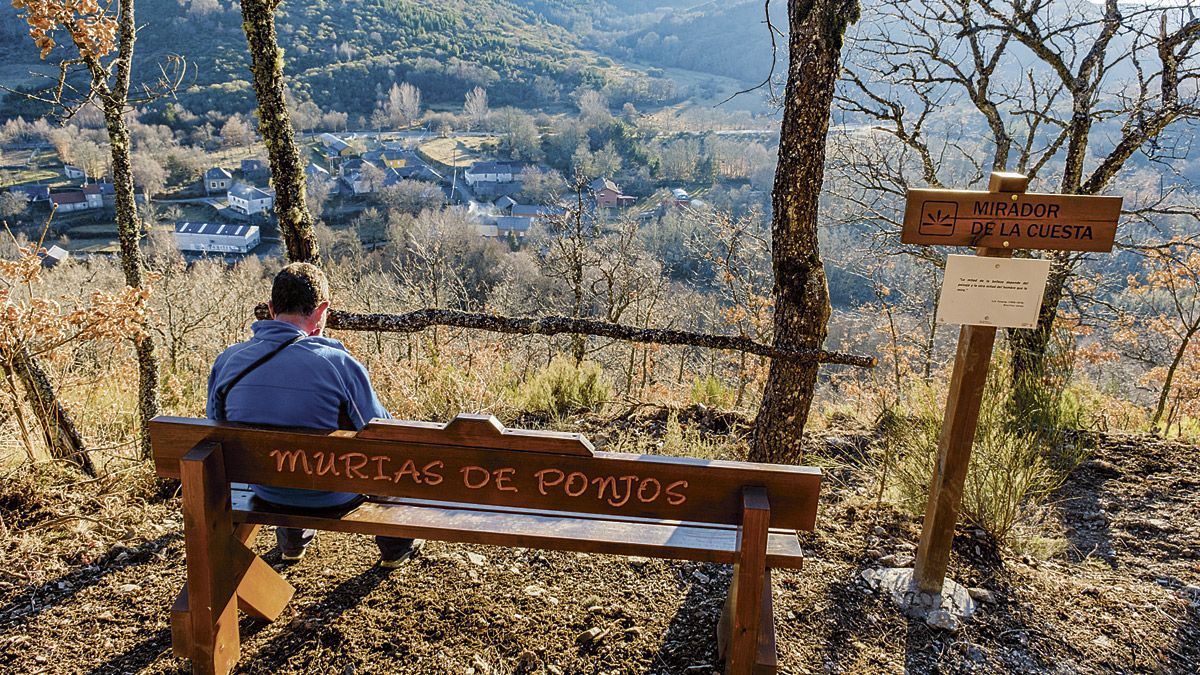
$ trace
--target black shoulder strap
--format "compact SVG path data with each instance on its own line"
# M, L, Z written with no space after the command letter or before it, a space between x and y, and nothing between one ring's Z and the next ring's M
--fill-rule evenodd
M299 335L287 341L260 357L241 372L222 386L218 388L215 394L216 421L226 421L226 399L231 389L235 386L247 375L271 359L284 349L307 336Z

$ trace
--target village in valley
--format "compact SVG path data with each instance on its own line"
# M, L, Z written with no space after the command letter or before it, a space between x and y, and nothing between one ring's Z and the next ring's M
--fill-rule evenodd
M494 238L517 248L531 232L544 231L547 225L561 224L582 205L582 215L593 228L621 220L656 221L672 211L702 209L706 204L672 181L642 187L642 197L625 194L613 178L615 171L593 177L580 171L571 186L563 173L543 163L504 158L498 135L483 133L430 132L431 123L415 130L353 133L312 132L305 138L309 190L320 196L310 201L330 228L347 227L368 209L393 207L400 202L416 216L422 209L459 208L481 237ZM236 157L261 152L261 145L220 153L229 159L177 184L163 184L149 198L150 212L159 217L152 230L172 231L176 248L186 256L278 255L280 238L273 214L274 192L266 159ZM68 163L50 147L18 145L2 155L9 180L10 227L25 224L33 235L39 223L48 222L53 255L114 255L116 228L102 225L113 216L113 187L108 175L89 176L85 169ZM687 186L704 192L712 187L690 180ZM138 200L145 205L148 192L139 184ZM744 177L731 183L735 190L748 184ZM752 134L765 141L771 136L766 130Z
M1179 674L1200 673L1200 8L1155 0L590 0L15 0L0 7L0 673L50 675L283 673L513 675Z

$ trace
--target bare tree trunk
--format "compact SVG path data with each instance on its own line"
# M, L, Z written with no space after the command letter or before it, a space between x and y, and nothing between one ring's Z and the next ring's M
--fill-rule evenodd
M573 296L572 313L572 319L582 319L584 314L584 257L583 253L584 241L584 212L583 191L585 184L581 176L577 176L575 185L577 198L575 213L572 220L570 268L570 278ZM571 349L576 366L580 365L584 360L586 348L586 338L581 334L572 334Z
M127 285L134 288L143 288L145 259L140 247L141 225L137 210L135 190L131 167L131 137L124 115L127 109L135 36L134 0L120 0L119 33L120 43L112 87L108 86L107 74L97 65L91 65L94 87L101 101L110 145L115 204L121 263ZM143 458L151 457L150 439L147 431L149 421L160 413L158 361L154 339L148 334L136 343L139 378L138 404L140 427L140 445Z
M933 362L936 345L937 326L936 317L939 307L940 298L937 292L937 276L936 269L931 269L930 287L933 300L932 310L928 317L929 327L925 337L923 373L923 380L928 383L932 381Z
M1010 404L1016 417L1022 420L1035 404L1045 366L1045 362L1059 307L1075 264L1070 253L1060 252L1052 255L1052 264L1036 327L1032 329L1009 329L1008 336L1011 354L1011 374L1012 390L1010 396Z
M11 353L8 366L21 382L26 392L26 397L39 423L47 449L53 459L70 461L78 466L83 472L92 477L97 475L95 466L87 452L86 447L71 417L59 399L48 376L34 357L23 347Z
M774 277L774 347L800 351L819 350L824 342L831 308L817 236L819 198L823 182L827 132L834 89L840 73L840 61L845 29L859 18L858 0L793 0L788 3L790 28L788 76L785 95L778 164L773 192L772 251ZM803 458L802 434L813 398L819 364L773 360L757 418L750 456L751 461L794 462Z
M1097 194L1104 186L1099 182L1083 178L1092 129L1097 117L1097 93L1104 76L1106 53L1120 26L1121 16L1117 0L1105 0L1103 19L1100 32L1084 54L1076 72L1072 73L1061 56L1052 51L1047 40L1039 40L1020 29L1011 34L1057 70L1072 99L1072 114L1066 130L1067 146L1059 191L1065 194ZM1052 257L1052 269L1039 313L1039 321L1034 329L1010 329L1008 334L1012 356L1011 366L1012 386L1011 401L1019 418L1029 411L1034 388L1039 386L1044 371L1046 354L1053 332L1059 304L1064 296L1067 283L1080 257L1067 252L1057 252ZM1117 159L1117 153L1112 153L1102 164ZM1161 94L1165 100L1171 93L1165 89Z
M305 202L306 180L286 102L283 72L283 52L278 43L273 16L280 0L241 0L243 26L252 60L252 70L259 111L259 130L267 150L272 173L272 183L276 193L274 209L289 261L320 263L320 255L311 216Z
M1178 367L1185 356L1193 338L1200 329L1200 325L1191 325L1176 349L1163 381L1155 411L1151 421L1151 430L1156 430L1166 411L1170 393Z

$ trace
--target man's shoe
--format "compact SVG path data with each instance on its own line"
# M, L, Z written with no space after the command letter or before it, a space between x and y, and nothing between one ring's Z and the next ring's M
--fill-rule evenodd
M398 568L411 558L419 554L423 548L426 542L422 539L414 539L408 548L393 557L380 559L379 566L384 569L394 569Z
M295 562L301 560L305 555L307 548L302 548L294 551L281 550L281 560L285 562Z

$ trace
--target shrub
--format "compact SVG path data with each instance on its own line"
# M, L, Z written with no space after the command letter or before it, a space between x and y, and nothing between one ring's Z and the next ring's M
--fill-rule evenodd
M739 461L745 461L748 449L745 442L733 435L708 433L694 425L681 423L677 411L672 410L668 414L659 439L644 429L632 428L616 430L606 450L642 455L658 455Z
M578 365L569 357L561 355L554 358L549 365L541 369L519 387L516 396L521 408L528 412L549 417L562 417L573 413L599 410L611 397L612 387L598 363L586 362Z
M1058 437L1044 429L1034 430L1024 425L1014 424L1006 404L1011 392L1001 358L997 360L985 391L968 473L964 487L961 511L964 520L986 531L998 541L1009 540L1017 523L1027 514L1037 510L1061 483L1069 469L1056 467L1050 458L1074 454L1050 447L1047 442ZM913 397L916 409L906 423L890 424L884 442L892 444L887 453L891 465L880 479L892 482L890 491L902 508L916 514L924 513L941 430L943 397L931 388L925 394Z
M697 378L692 382L691 395L693 402L710 407L721 408L730 408L734 399L734 392L723 385L719 378L714 375L710 374L702 378Z
M1026 376L1003 390L1007 400L1007 414L1014 427L1035 436L1047 451L1045 458L1055 469L1065 473L1077 466L1087 455L1094 443L1088 432L1098 425L1095 403L1084 389L1074 385L1074 367L1076 359L1076 340L1069 330L1058 330L1053 334L1044 359L1042 373ZM997 365L993 377L1004 380L1010 371L1008 351L1002 349L998 351L995 361Z

